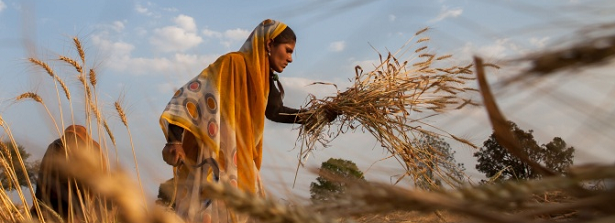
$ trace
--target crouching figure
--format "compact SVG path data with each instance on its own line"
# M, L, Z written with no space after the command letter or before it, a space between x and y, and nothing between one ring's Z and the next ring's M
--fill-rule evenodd
M80 125L72 125L65 129L63 136L50 143L42 160L38 177L35 195L44 219L48 221L57 218L57 216L61 217L64 222L72 222L99 221L92 212L97 212L94 207L100 207L106 204L84 185L73 178L68 176L63 168L81 168L70 164L76 159L75 152L85 152L95 154L98 159L95 165L102 171L108 172L108 168L106 155L101 151L100 146L88 133L86 128ZM34 205L31 209L32 216L41 218Z

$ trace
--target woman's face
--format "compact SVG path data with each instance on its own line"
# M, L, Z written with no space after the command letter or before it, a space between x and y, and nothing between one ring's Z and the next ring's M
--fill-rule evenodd
M292 63L292 54L294 51L295 46L295 42L291 42L291 43L271 44L269 60L270 68L279 73L283 72L283 71L289 63Z

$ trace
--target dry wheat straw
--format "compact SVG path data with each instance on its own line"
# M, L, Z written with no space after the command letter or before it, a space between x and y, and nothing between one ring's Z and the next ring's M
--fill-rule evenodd
M423 50L427 49L427 46L422 46L424 47L421 47L415 50L415 53L417 53Z
M343 216L362 215L366 213L378 213L389 212L394 210L430 212L437 210L448 210L475 218L477 220L485 222L543 222L536 216L547 215L554 216L574 210L589 210L593 213L602 213L586 215L586 220L594 220L599 221L613 216L615 209L611 204L615 201L612 190L578 190L578 185L583 183L615 178L615 165L589 165L572 167L565 176L547 177L539 180L509 181L463 187L452 190L439 190L433 191L409 190L385 184L346 180L325 175L326 178L334 182L345 182L349 187L344 196L338 201L322 203L315 206L316 210L326 213L336 213ZM536 195L540 195L555 192L569 194L565 204L557 202L540 202L535 199ZM506 213L517 213L514 218Z
M115 138L110 129L106 121L103 121L103 125L107 133L111 140L113 145L115 146L116 144Z
M114 148L115 149L116 159L116 164L119 164L119 156L116 154L119 154L115 138L113 134L108 125L106 120L103 120L103 127L104 127L106 132L111 140Z
M142 196L145 197L145 192L144 194L142 183L138 166L137 157L132 138L130 129L129 129L127 120L126 115L126 114L119 101L116 101L114 104L120 118L122 122L126 128L129 136L131 146L133 155L133 160L135 164L135 169L137 174L137 178L141 189ZM146 202L144 198L142 203L146 204Z
M11 188L6 188L0 183L0 200L2 203L0 210L0 219L12 222L16 222L23 221L24 217L18 210L18 207L14 204L12 200L7 193ZM4 175L6 175L7 183L18 183L16 177L14 169L8 164L7 160L11 160L3 157L0 161L0 166L2 166ZM1 142L0 143L1 146L5 146ZM19 189L17 193L22 193ZM19 194L21 198L24 195ZM6 148L2 149L6 151ZM13 185L8 185L10 187ZM2 155L4 156L4 152ZM24 201L24 199L21 200Z
M100 122L102 121L102 116L96 105L92 102L94 101L90 101L90 107L92 111L92 112L95 116L99 123Z
M97 82L96 75L97 77L96 73L94 69L90 69L89 76L90 82L93 87L96 87Z
M431 39L428 37L423 37L425 38L420 38L420 39L415 42L418 43L429 41Z
M315 213L306 207L294 207L282 205L270 199L262 198L252 193L246 192L230 185L225 183L204 183L203 186L205 191L215 199L219 199L223 201L226 206L243 213L246 213L253 217L257 218L262 222L269 222L274 223L278 222L283 223L310 223L333 222L320 215Z
M298 115L306 122L301 129L298 140L302 142L301 146L300 157L304 159L313 151L316 141L325 146L338 135L350 130L360 128L372 134L384 149L388 150L393 156L404 168L405 172L402 176L412 176L414 180L423 179L428 180L427 172L420 167L443 154L435 154L418 143L411 141L420 134L447 137L476 148L470 141L452 135L437 127L427 124L423 120L452 109L460 109L469 104L478 105L470 99L465 97L471 87L465 86L468 79L473 79L463 75L472 74L471 64L462 66L440 67L439 62L452 57L452 55L438 56L434 53L422 53L414 55L414 59L423 59L408 66L409 61L398 59L395 54L390 53L385 57L380 56L380 63L373 71L363 72L362 68L357 66L352 86L334 96L318 99L311 95L307 106L307 112ZM340 115L335 123L340 123L337 127L331 128L326 116L332 112ZM437 167L432 170L438 175L447 176L446 171ZM426 50L427 46L422 46L413 52L420 52ZM408 52L408 49L399 49L398 53ZM435 128L436 132L423 127ZM425 29L416 33L420 34L426 31Z
M34 64L37 65L46 70L47 73L53 78L55 78L56 75L55 74L51 68L48 64L42 61L35 58L28 58L29 61Z
M9 151L5 146L5 152L7 155L14 154L17 158L18 163L19 161L19 167L26 181L27 186L31 195L35 194L34 189L30 180L29 174L26 167L24 162L19 152L18 146L8 126L3 126L5 132L8 136L13 149L13 151ZM18 195L21 200L23 205L27 205L27 200L26 200L18 180L15 170L15 164L13 163L13 159L9 158L7 159L1 159L4 167L4 172L9 174L9 179L13 179L12 180L15 186L14 188L17 192ZM34 206L35 206L36 211L40 213L40 208L35 202ZM31 218L31 215L29 211L26 211L25 215L27 218ZM9 164L6 160L10 161L10 166Z
M22 94L18 96L17 96L15 100L18 101L26 99L31 99L39 103L44 104L42 99L38 94L31 92L27 92Z
M529 165L537 171L545 175L552 176L557 174L554 171L529 158L528 155L522 147L520 143L514 136L508 126L507 121L496 103L487 81L482 59L478 57L473 57L476 64L477 78L485 106L487 112L492 126L493 126L494 134L499 144L503 147L510 153Z
M80 41L78 37L73 37L73 41L80 57L83 65L85 65L85 53L82 46Z
M61 78L55 74L48 64L44 62L34 58L29 58L29 61L45 69L50 76L55 80L54 84L56 91L58 103L58 107L60 115L60 119L62 127L62 128L66 127L64 125L64 114L62 106L62 103L59 91L57 85L59 83L64 92L66 97L69 102L71 109L71 113L72 111L72 104L70 104L70 101L71 97L70 92L67 86Z
M450 54L442 56L441 56L435 59L438 60L442 60L452 57L452 55Z
M426 27L420 30L415 33L415 36L418 36L425 32L429 30L429 27Z
M57 123L55 119L42 99L39 95L33 92L26 92L16 97L15 100L16 102L27 99L31 99L41 104L44 108L49 116L52 120L56 128L58 135L61 135L61 133Z
M92 94L90 86L88 85L84 76L85 75L79 75L78 78L79 81L83 84L86 95L86 101L92 101Z
M125 126L128 126L128 124L125 112L124 111L119 102L120 101L116 101L114 104L120 118L122 122Z
M74 178L85 185L93 191L108 199L118 206L119 210L119 219L123 222L149 222L142 206L135 201L142 199L139 193L134 193L139 190L136 189L130 177L121 171L107 174L97 166L98 154L86 153L82 150L76 150L73 155L74 159L70 163L58 161L55 165L59 166L67 175ZM80 168L73 168L77 166Z
M60 56L59 59L60 60L65 62L73 66L77 71L77 72L81 74L83 70L82 66L76 61L70 58L64 56Z

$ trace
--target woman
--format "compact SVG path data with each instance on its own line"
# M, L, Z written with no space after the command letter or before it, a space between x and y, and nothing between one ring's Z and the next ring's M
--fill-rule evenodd
M297 117L300 110L284 107L282 101L283 88L280 93L273 84L276 78L272 71L281 73L292 60L292 54L295 47L296 37L293 31L283 23L267 19L257 26L238 52L232 52L222 56L176 92L164 111L160 120L162 129L168 139L163 151L163 158L169 165L180 166L179 177L181 181L177 190L176 211L183 218L189 222L229 222L246 221L247 217L241 217L225 209L222 203L209 200L199 186L200 181L224 181L245 191L264 196L259 177L262 158L262 143L265 117L276 122L291 123L304 123ZM332 115L328 120L333 120L336 115Z
M92 202L100 202L94 193L90 192L88 187L74 180L74 178L68 177L58 164L64 163L70 165L71 161L77 158L73 155L77 152L91 153L98 155L99 159L95 165L102 171L108 171L107 159L105 154L101 151L100 146L96 141L92 139L85 127L80 125L71 125L65 129L64 135L52 142L48 147L42 159L37 181L37 185L35 196L40 206L45 220L54 219L57 213L64 221L71 222L85 222L85 215L92 216L92 211L96 204ZM31 214L35 217L39 217L35 207L31 207ZM49 207L54 212L49 212ZM48 208L44 208L42 204Z

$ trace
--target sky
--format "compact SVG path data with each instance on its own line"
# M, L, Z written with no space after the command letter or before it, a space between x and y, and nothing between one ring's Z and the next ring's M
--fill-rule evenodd
M66 81L76 95L80 94L75 70L57 60L60 55L78 58L71 39L78 36L85 50L87 67L95 69L98 75L97 93L103 107L103 112L117 140L118 155L113 150L110 159L120 159L120 167L136 173L131 147L135 150L139 169L146 193L152 199L156 196L159 183L172 177L171 167L162 162L161 153L165 140L158 124L158 118L175 89L183 85L222 54L238 50L254 27L263 20L269 18L282 21L294 30L298 37L293 61L280 76L286 90L285 105L296 108L305 105L308 94L320 98L333 95L336 89L330 86L310 85L315 82L335 83L340 90L350 86L356 64L368 70L378 63L378 54L399 49L421 29L428 27L429 49L438 54L453 54L456 62L469 62L475 54L503 67L489 74L488 79L493 83L520 72L523 64L511 63L512 59L549 49L557 48L592 35L596 24L613 22L615 5L608 1L550 0L541 1L467 0L408 1L362 0L248 1L82 1L70 0L24 1L0 0L0 115L10 127L13 135L37 159L41 158L48 144L58 137L53 122L43 107L33 102L13 102L16 96L29 91L36 92L43 97L53 117L60 120L56 91L49 76L29 63L26 58L34 57L49 62L58 75ZM555 136L561 137L576 148L575 163L614 162L612 147L615 128L611 123L615 106L611 101L613 94L613 78L607 75L612 64L588 69L566 72L536 81L492 89L505 115L524 129L532 129L540 144L546 144ZM392 181L404 171L377 144L372 136L358 132L345 133L331 143L330 147L317 149L299 170L297 184L293 186L298 152L296 145L299 126L269 122L265 124L264 156L262 174L269 191L283 199L300 199L309 196L309 184L315 180L312 170L331 157L355 161L369 180ZM492 132L483 107L469 108L440 115L427 120L432 124L480 145ZM477 179L483 176L474 169L473 149L449 142L453 145L457 161L465 164L469 175ZM127 114L128 128L122 124L112 105L120 101ZM77 114L81 114L83 105L76 101L73 106ZM74 122L85 123L84 118L77 116ZM0 137L6 137L6 132L0 130Z

